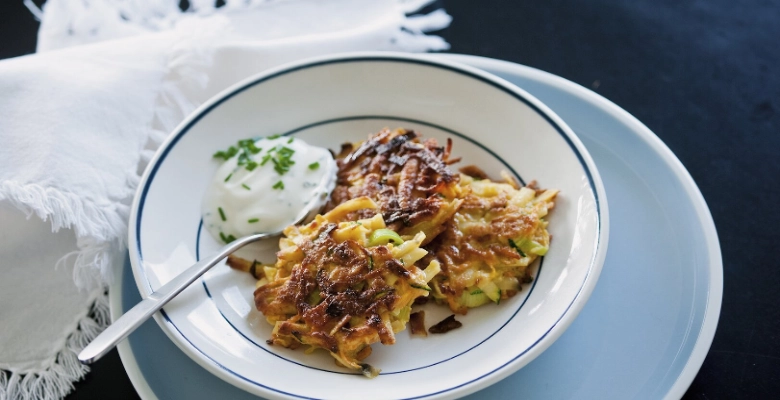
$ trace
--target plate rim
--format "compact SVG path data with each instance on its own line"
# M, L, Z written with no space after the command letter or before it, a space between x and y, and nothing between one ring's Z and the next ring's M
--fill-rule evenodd
M443 54L442 57L455 60L466 60L473 66L485 65L495 71L502 71L512 75L521 69L528 76L577 96L605 109L619 121L632 128L640 139L644 142L662 158L681 182L691 200L701 222L710 259L710 277L706 307L701 326L691 354L677 379L665 396L664 399L677 399L683 396L697 375L712 344L719 320L723 293L723 266L721 249L716 227L709 208L695 181L679 159L661 139L637 118L610 100L578 84L559 76L531 67L507 61L463 54Z
M139 263L140 252L138 239L140 223L139 212L149 184L164 157L189 128L220 103L266 79L305 68L325 64L365 61L411 62L450 70L482 81L513 96L533 109L558 131L574 152L590 181L597 212L593 249L585 275L575 295L555 323L527 349L511 360L474 379L445 389L413 397L418 398L445 398L467 395L497 382L529 363L555 342L576 318L594 290L606 257L609 233L609 216L606 192L598 170L586 147L566 123L552 110L528 92L497 76L469 65L433 57L429 54L414 54L372 51L342 53L310 58L286 64L258 73L235 84L206 101L179 124L161 145L145 169L132 203L128 231L128 247L133 274L138 288L143 297L148 296L150 291ZM161 312L154 315L155 320L169 338L194 361L221 379L251 393L280 398L300 398L300 396L251 381L214 360L196 346Z

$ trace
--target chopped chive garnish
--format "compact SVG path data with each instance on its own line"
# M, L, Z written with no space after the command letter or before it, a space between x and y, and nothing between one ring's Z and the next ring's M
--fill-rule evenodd
M528 257L512 239L509 239L509 246L513 248L523 257Z
M295 151L287 147L282 146L276 150L275 155L271 160L273 162L275 170L280 176L289 171L290 167L296 163L290 159L295 152Z
M263 149L256 146L254 139L245 139L237 141L237 146L232 146L226 150L214 153L213 157L227 160L238 155L237 166L244 166L247 170L252 171L259 166L263 166L271 160L274 165L274 169L279 175L283 175L290 170L291 166L296 163L291 159L295 151L291 148L279 145L275 146L268 150L266 154L262 156L260 162L255 161L252 156L261 153ZM281 137L281 135L272 135L266 139L275 139ZM293 142L295 138L291 138L286 142L289 144ZM229 180L232 174L230 174L225 181ZM309 167L316 170L316 167Z
M218 151L212 155L215 158L222 158L223 160L227 160L231 158L237 154L239 149L234 146L230 146L226 151Z
M243 149L252 154L256 154L263 150L261 148L257 148L253 139L244 139L246 140L241 140L238 142L238 146Z
M251 190L251 189L248 185L244 184L240 185L247 190Z
M222 208L220 207L219 206L218 211L219 213L222 220L222 221L226 221L226 217L224 212Z
M252 159L252 155L260 153L263 149L256 146L254 139L244 139L238 141L236 146L232 146L225 151L219 151L212 155L216 158L220 158L226 161L234 156L238 155L238 159L237 164L240 166L246 166L247 170L251 171L259 165ZM225 180L227 181L232 174Z
M235 236L231 235L233 234L227 235L226 235L222 232L220 232L220 238L227 244L231 243L231 242L236 240Z
M272 188L275 189L283 190L284 189L284 185L282 181L281 180L274 184Z
M260 165L263 166L270 160L272 156L271 155L269 150L269 153L263 156L262 161L261 159Z
M255 141L252 139L244 139L246 140L241 140L237 143L239 147L244 149L250 153L255 154L259 153L262 149L257 147L256 148Z
M232 177L233 173L230 173L224 180L224 182L226 182Z
M294 150L287 147L281 147L278 151L280 153L284 155L290 155L294 154L295 151Z
M273 134L275 135L268 136L267 139L271 140L276 139L282 136L279 134Z
M248 220L248 223L254 223L259 222L259 218L253 218Z
M320 166L319 162L315 162L310 164L309 164L308 168L311 170L317 170Z

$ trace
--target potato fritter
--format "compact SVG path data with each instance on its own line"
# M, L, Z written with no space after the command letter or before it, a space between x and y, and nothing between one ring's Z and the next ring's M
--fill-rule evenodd
M461 174L460 183L467 194L460 209L445 225L445 230L426 248L441 264L441 272L432 281L433 297L439 301L446 302L453 312L465 314L469 309L492 301L496 303L513 296L520 290L521 284L532 280L526 268L539 256L546 254L549 246L550 236L546 228L549 223L543 219L553 207L557 190L538 191L529 187L517 188L510 184L477 179Z
M425 237L421 232L415 237L401 243L390 235L380 213L371 218L355 221L342 221L346 215L361 210L377 209L376 203L362 196L340 205L323 216L317 216L313 222L301 227L291 226L285 230L276 266L265 268L267 283L259 286L254 295L256 306L274 326L270 343L296 349L302 344L327 350L343 366L362 371L370 377L378 372L367 364L361 363L371 352L371 344L378 342L387 345L395 343L395 334L405 328L413 302L418 296L427 296L430 290L427 283L439 270L438 262L432 262L429 269L423 271L413 264L427 253L419 247Z
M451 171L447 166L459 160L449 158L452 144L449 139L446 147L441 147L433 137L423 141L415 131L403 129L384 129L362 143L343 145L341 153L337 158L339 170L337 186L326 209L330 209L348 200L362 196L370 197L378 204L384 219L390 228L403 236L412 236L419 232L425 233L427 243L444 230L446 220L451 218L462 202L458 174ZM361 210L353 218L365 218L371 213Z

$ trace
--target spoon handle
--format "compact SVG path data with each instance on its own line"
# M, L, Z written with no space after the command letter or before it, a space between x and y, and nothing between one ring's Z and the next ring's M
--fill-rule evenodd
M194 264L168 282L125 313L108 327L94 339L79 353L78 358L83 364L90 364L99 359L109 351L173 298L215 265L230 254L249 243L271 236L279 235L277 232L268 234L258 234L238 239L220 249L215 255L206 258Z

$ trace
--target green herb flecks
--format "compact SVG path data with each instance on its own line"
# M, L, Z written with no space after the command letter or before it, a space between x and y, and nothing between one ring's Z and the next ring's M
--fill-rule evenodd
M238 153L238 148L234 147L236 146L232 146L227 149L228 150L222 151L218 151L212 155L215 158L221 158L226 161L234 156Z
M222 232L220 232L220 238L227 244L231 243L231 242L236 240L235 236L231 235L233 234L227 235L226 235Z
M282 147L277 149L274 156L271 160L274 164L274 169L280 176L289 171L290 167L296 163L291 159L291 158L295 151L287 147Z
M280 175L282 175L289 171L291 166L296 163L291 159L295 151L285 146L274 146L273 148L269 149L267 153L262 157L259 165L263 166L270 161L274 164L274 170Z
M231 146L226 150L217 152L212 156L226 161L237 155L237 166L244 167L251 172L259 166L263 166L270 161L274 164L274 170L280 175L285 175L295 163L292 159L295 150L282 145L278 145L271 148L262 156L259 163L252 157L259 154L264 150L256 146L254 139L244 139L238 141L236 146ZM308 167L313 170L319 168L319 163L313 163ZM266 138L269 139L275 139L280 137L280 135L273 135ZM232 172L225 180L226 183L233 175ZM292 143L294 139L290 138L287 142L288 144Z
M279 134L273 134L275 135L268 136L267 139L271 140L276 139L282 136Z
M310 170L315 170L319 169L320 165L319 162L316 162L309 164L308 167Z
M226 221L226 217L224 212L222 208L220 207L218 207L218 211L220 215L222 221Z
M238 145L241 148L252 154L257 154L261 152L263 148L260 148L256 147L255 141L252 139L246 139L242 140L239 140Z
M509 239L508 242L510 247L514 248L522 257L528 257L512 239Z
M272 158L272 150L273 152L275 148L272 148L268 153L263 156L261 160L260 165L263 166Z
M413 288L424 290L430 292L432 289L426 285L422 285L415 283L410 283L410 286Z
M273 189L283 190L284 188L284 184L281 180L272 186Z
M262 148L257 147L254 139L244 139L238 141L236 146L232 146L226 150L217 152L212 156L215 158L220 158L226 161L237 155L238 157L237 164L240 166L245 166L247 170L252 171L259 165L252 158L252 156L261 152ZM227 181L232 176L232 172L225 181Z
M247 185L242 183L241 186L247 190L251 190L251 188Z
M255 223L259 222L259 218L253 218L246 221L249 223Z

